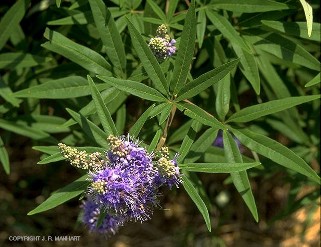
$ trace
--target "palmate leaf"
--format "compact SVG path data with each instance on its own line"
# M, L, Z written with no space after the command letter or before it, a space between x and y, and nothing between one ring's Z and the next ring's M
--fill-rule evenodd
M235 0L215 0L215 2L214 3L209 5L208 7L211 8L216 8L221 9L238 12L245 13L267 12L268 11L283 10L291 8L288 5L274 1L268 0L263 1L259 0L238 0L236 3Z
M118 134L115 124L108 109L105 104L101 95L99 91L95 85L91 77L87 75L87 77L91 91L91 92L97 113L103 128L107 135L112 135L110 134L117 136Z
M193 184L187 177L186 175L182 175L183 185L186 191L190 197L194 202L201 213L205 221L208 231L211 231L211 226L209 214L208 210L204 202L196 189Z
M222 173L241 172L259 165L261 164L259 162L245 163L237 163L231 162L233 163L189 163L179 164L179 167L183 170L194 172L216 173Z
M107 148L107 143L106 138L107 140L107 134L103 131L97 126L92 122L87 119L82 115L75 112L70 109L66 109L68 112L72 117L81 127L84 133L93 141L103 147Z
M89 95L90 93L90 88L87 80L82 77L78 76L70 76L65 78L48 81L42 84L25 89L15 92L14 96L22 98L32 98L53 99L63 99L74 98ZM110 87L109 85L105 84L98 84L97 87L100 91L104 90Z
M0 25L0 51L6 43L9 38L18 26L18 25L24 16L30 2L29 0L18 0L4 15L1 20Z
M64 56L65 57L78 64L87 70L100 75L111 75L111 66L101 55L94 51L82 45L80 45L57 32L51 30L47 28L44 33L44 37L48 39L49 41L42 44L43 47Z
M8 153L5 147L2 139L0 135L0 163L2 164L3 168L6 173L7 174L9 175L10 174L10 170L9 157Z
M272 114L292 107L300 104L315 100L320 98L320 95L313 95L311 96L305 96L291 97L278 100L268 101L270 102L263 103L245 108L235 113L229 118L227 122L248 122L266 115Z
M110 11L109 11L102 0L89 0L89 2L94 20L101 39L103 44L106 48L106 52L110 60L113 64L118 70L124 70L126 66L126 58L124 46L120 35Z
M78 179L64 187L60 189L55 192L41 204L37 207L29 212L28 215L32 215L46 211L58 206L71 199L76 197L85 191L85 190L89 184L89 183L88 179L86 174Z
M231 175L233 183L251 212L255 220L258 221L258 214L256 205L254 197L252 191L248 176L246 171L240 171L238 172L231 172ZM226 160L230 163L243 163L243 160L241 154L237 145L231 134L227 131L223 131L223 137L224 149ZM255 162L257 166L258 165L260 164Z
M162 94L166 95L168 94L167 89L167 82L162 70L157 60L150 49L141 35L131 22L128 22L128 26L133 45L141 61L146 72L152 81L155 88L161 92Z
M122 91L132 94L141 98L153 101L165 101L166 99L161 93L154 89L142 83L137 82L135 81L119 79L117 78L105 76L97 76L97 77L111 86L117 88Z
M176 101L180 101L189 98L193 97L222 79L235 68L239 61L238 59L235 59L220 66L202 75L190 82L178 92L178 97L174 100Z
M243 129L237 129L233 128L231 130L240 141L244 145L250 149L268 158L282 166L295 171L306 176L316 183L320 184L320 178L312 168L300 157L291 150L283 145L272 139L263 135L247 130Z
M186 80L192 60L194 52L195 41L196 33L196 26L195 7L193 2L192 2L188 11L185 21L184 26L179 45L177 55L175 61L173 75L170 84L170 88L174 95L178 93L183 87L186 82Z

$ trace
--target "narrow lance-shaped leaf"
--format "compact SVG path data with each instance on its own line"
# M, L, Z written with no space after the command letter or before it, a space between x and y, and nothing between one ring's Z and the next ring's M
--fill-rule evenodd
M201 213L205 221L207 227L210 232L211 230L211 226L209 214L208 210L204 202L196 189L190 180L184 175L182 178L183 180L183 185L186 191L194 202Z
M174 69L172 79L170 83L170 88L174 95L178 93L186 82L186 80L192 60L194 52L194 47L196 32L196 26L195 7L192 1L185 20L183 31L181 37L180 43L178 49L177 56L175 60Z
M260 104L248 107L241 110L233 114L228 120L228 122L248 122L266 115L272 114L292 107L300 104L315 100L320 98L320 95L313 95L311 96L305 96L291 97L278 100L275 100Z
M181 169L193 172L217 173L222 173L241 172L259 165L261 164L259 162L245 163L235 163L231 162L233 163L192 163L178 164Z
M317 75L311 80L307 83L306 83L305 87L308 87L313 86L319 83L320 83L321 79L321 75L320 73Z
M210 115L205 111L201 108L191 103L181 102L177 105L183 107L184 111L184 114L196 120L205 125L210 126L214 128L220 129L224 129L225 127L222 123L218 121L215 117Z
M104 75L111 75L111 66L101 55L94 51L82 45L80 45L71 40L59 33L51 30L47 28L45 31L44 35L49 41L41 45L49 50L53 51L64 56L65 57L78 64L89 71L97 74Z
M32 215L46 211L58 206L71 199L83 193L89 184L89 183L88 179L86 174L78 179L64 187L60 189L55 192L41 204L37 207L28 213L28 215Z
M153 101L165 101L166 99L161 93L154 89L142 83L140 83L135 81L119 79L117 78L105 76L96 76L100 79L107 83L111 86L118 88L119 90L124 91L139 97L145 99Z
M272 139L263 135L247 130L242 129L233 129L232 131L239 140L244 145L250 149L268 158L280 165L295 171L302 174L306 176L320 185L320 178L312 168L300 157L291 150L283 145Z
M180 101L189 98L193 97L222 79L235 68L239 61L238 59L235 59L216 68L202 75L190 82L184 87L179 91L178 96L175 101Z
M242 72L252 86L256 94L259 95L260 93L260 78L257 64L254 55L249 53L249 52L240 47L234 44L233 48L235 52L240 59L240 66L239 66Z
M312 31L313 15L313 10L310 4L308 3L304 0L300 0L301 3L304 10L305 15L306 19L307 27L308 31L308 35L310 38Z
M146 110L139 118L131 128L129 131L129 133L132 137L137 138L145 122L148 120L150 113L153 109L155 105L156 104L153 104L147 109Z
M5 13L1 20L0 25L0 50L1 50L3 46L4 46L11 35L22 19L28 7L30 1L28 0L19 0Z
M206 10L202 9L200 10L199 10L197 18L197 28L196 26L197 32L197 37L199 48L201 48L203 43L204 36L206 28L206 16L205 11Z
M234 184L236 188L242 197L252 214L255 220L258 221L258 214L256 205L254 197L252 191L248 176L246 171L241 171L239 172L231 172L231 176ZM223 134L223 139L225 156L228 162L233 163L243 163L243 160L238 147L235 141L232 136L228 131L224 131Z
M166 22L166 17L162 10L158 5L157 3L156 3L152 0L147 0L148 4L150 5L152 9L159 18L164 22Z
M82 97L83 96L90 95L90 89L87 81L85 78L78 76L71 76L63 78L52 80L46 82L42 84L31 87L15 92L13 96L24 98L32 98L53 99L58 99ZM100 91L111 87L106 84L98 84L97 87Z
M226 120L225 119L226 114L229 112L230 107L231 89L230 87L231 83L231 79L230 75L226 75L223 79L218 82L217 87L217 94L215 100L215 105L216 111L220 120L222 121Z
M85 134L93 141L103 147L107 147L107 143L106 138L107 140L107 134L103 131L97 126L92 122L87 119L83 116L82 115L75 112L70 109L67 109L68 112L72 117L81 127Z
M122 40L111 13L105 5L102 0L89 0L90 5L93 17L98 31L103 44L106 48L106 52L110 60L114 65L114 66L120 70L125 69L126 65L126 58L124 46Z
M48 57L43 57L26 53L18 52L11 52L9 53L2 53L0 56L0 68L10 69L15 68L13 69L24 68L33 67L51 61L52 59Z
M165 95L167 95L168 94L166 89L167 87L167 81L157 60L141 35L137 30L132 23L128 21L128 26L133 45L141 61L146 72L152 81L155 88Z
M216 12L211 10L206 10L206 13L209 19L218 30L233 44L238 46L242 48L246 51L251 54L251 51L239 34L228 20L224 17L220 15Z
M110 113L103 100L101 95L90 76L87 76L88 81L90 86L91 92L96 108L97 113L103 128L107 135L113 134L114 135L118 135L118 132L116 128L113 120Z
M0 135L0 162L1 162L4 169L6 173L6 174L10 174L10 172L9 157L7 151L5 147L2 139Z
M192 124L185 137L184 138L180 148L179 151L178 163L182 162L188 153L196 137L196 134L200 129L202 125L197 121L193 120Z

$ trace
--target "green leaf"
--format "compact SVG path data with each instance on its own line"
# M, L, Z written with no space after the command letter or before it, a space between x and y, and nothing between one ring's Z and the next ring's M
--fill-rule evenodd
M223 35L225 37L232 43L230 44L236 45L242 48L246 51L251 54L252 52L239 34L228 20L214 11L206 10L206 13L209 19L212 23Z
M78 64L87 70L100 75L111 75L111 66L101 55L94 51L82 45L78 44L59 33L46 28L44 35L49 41L41 45L45 48L52 51L64 56L65 57Z
M25 98L62 99L66 99L79 97L83 96L90 95L90 89L87 80L79 76L70 76L65 78L48 81L42 84L25 89L15 92L13 96ZM98 84L97 87L100 91L108 88L111 86L104 84Z
M202 75L190 82L184 87L179 91L178 96L175 101L180 101L189 98L193 97L222 79L235 68L239 61L238 59L235 59L216 68Z
M33 146L32 149L39 151L43 153L51 155L56 153L59 152L59 149L57 145L53 146Z
M34 209L28 213L28 215L32 215L49 210L56 207L61 204L71 199L76 197L82 193L83 193L89 184L89 182L86 174L78 179L64 187L60 189L55 192L41 204Z
M234 163L194 163L178 164L181 169L193 172L217 173L222 173L241 172L259 165L261 164L259 162L247 163L236 163L232 162Z
M306 176L320 185L320 178L312 168L300 157L291 150L283 145L272 139L263 135L247 130L241 129L233 129L232 131L242 144L254 151L289 169L293 170Z
M235 113L229 118L227 122L248 122L261 117L264 116L278 112L295 106L304 103L315 100L320 98L320 95L312 95L310 96L305 96L291 97L278 100L268 101L270 102L263 103L256 105L247 107Z
M129 131L130 136L137 138L143 126L148 119L150 114L153 109L155 105L156 104L153 104L147 109L146 110L139 118L131 128Z
M168 9L167 15L167 19L169 20L173 20L172 19L174 16L175 11L177 7L179 0L172 0L168 1L170 2Z
M245 36L251 42L252 42L256 49L260 49L264 51L274 55L279 58L314 70L319 71L320 69L320 62L310 53L306 50L300 45L285 37L284 37L277 33L272 33L259 34L258 32L254 31L251 36Z
M194 202L201 213L204 219L206 224L209 231L211 231L211 226L209 214L208 210L204 202L200 196L198 192L192 183L186 176L182 176L183 184L184 187L186 191L190 197Z
M105 5L102 0L89 0L90 5L95 23L96 26L103 44L106 48L106 52L109 58L115 67L121 70L125 69L126 65L126 58L124 46L122 40L111 13Z
M60 8L61 2L63 0L56 0L56 4L58 8Z
M317 75L307 83L306 83L305 87L308 87L313 86L319 83L320 83L321 79L321 77L320 73Z
M197 20L197 27L196 25L197 33L197 37L199 48L201 48L203 43L205 31L206 29L206 16L205 11L206 10L202 9L200 11L199 9Z
M274 1L268 0L263 1L259 0L238 0L236 3L235 0L214 0L216 1L212 4L207 7L212 8L210 7L221 9L238 12L245 13L267 12L268 11L283 10L291 8L288 5Z
M181 103L181 102L177 105L184 108L184 114L196 120L205 125L210 126L214 128L221 129L225 129L225 126L214 117L210 115L205 111L201 108L191 103Z
M6 43L9 38L15 30L20 22L23 18L28 7L30 1L28 0L19 0L8 10L7 11L2 18L0 24L0 51Z
M310 37L309 35L308 37L308 32L306 23L304 22L287 22L273 21L263 20L261 21L263 25L277 31L284 33L288 35L291 35L303 38L320 42L320 38L321 34L320 31L321 27L320 23L312 23L313 29L314 30Z
M306 21L308 32L308 36L310 37L312 33L313 14L313 10L309 3L308 3L304 0L300 0L302 7L303 7L306 19Z
M56 25L60 26L61 25L75 25L75 24L79 25L83 25L94 22L90 11L85 11L87 12L75 13L77 14L70 13L69 12L70 16L54 20L48 21L47 24L50 25Z
M36 163L40 165L47 164L63 160L65 159L60 152L56 152L58 153L51 154L50 156L44 158L38 162Z
M153 101L165 101L166 99L161 93L154 89L142 83L136 82L137 81L125 80L106 76L96 76L111 86L118 88L119 90L124 91L139 97L145 99Z
M209 128L193 143L187 156L185 159L185 163L192 163L196 161L202 156L203 156L209 147L211 147L217 135L218 131L218 130L213 128Z
M155 150L160 139L162 134L162 130L161 129L157 130L157 131L150 144L147 150L150 153L154 151Z
M90 76L87 76L87 77L91 91L92 96L94 101L97 113L101 123L104 130L107 135L118 135L118 132L115 125L110 113L104 102L102 97L99 91L95 85L95 84Z
M9 160L9 156L5 147L2 139L0 135L0 162L1 162L5 172L9 175L10 173L10 167Z
M44 139L42 140L49 139L47 140L51 139L49 134L45 133L45 132L35 128L30 127L28 123L24 122L20 122L18 123L15 121L9 121L2 119L0 119L0 128L2 128L8 131L16 133L16 134L25 136L35 140L39 140Z
M75 112L70 109L66 109L68 112L72 117L81 127L84 132L89 138L102 147L106 147L108 146L107 143L106 138L107 140L107 134L98 127L93 123L80 114L79 114Z
M3 69L13 69L11 68L18 69L32 67L51 61L52 59L48 57L43 57L26 53L16 52L11 52L9 53L4 53L0 54L0 68Z
M190 6L190 7L186 16L185 22L178 49L177 56L175 60L173 75L170 84L171 91L175 94L181 90L186 82L186 80L192 60L194 52L194 47L196 32L196 26L195 7L193 3Z
M254 55L248 52L242 48L234 44L233 48L238 57L240 58L240 62L239 66L242 72L252 86L256 94L259 95L260 93L260 78L257 64Z
M19 107L19 105L21 102L22 101L18 99L14 96L12 91L10 87L4 82L2 77L0 77L0 95L4 100L8 102L12 105L16 107Z
M147 2L151 7L154 12L163 22L163 23L166 22L166 18L167 19L161 8L152 0L147 0Z
M226 75L224 78L217 83L217 94L215 100L215 105L216 111L220 120L223 121L225 120L225 117L228 112L229 112L230 106L231 90L230 88L231 80L230 75Z
M124 133L126 125L126 105L124 104L117 110L116 115L116 120L115 122L116 128L118 131L118 133Z
M166 121L166 118L167 120L172 110L173 104L169 103L165 105L162 110L161 114L159 118L159 125L160 125Z
M148 46L143 38L131 22L128 22L128 26L132 42L135 49L141 61L146 72L152 81L155 88L165 95L167 94L167 81L157 60Z
M182 162L188 153L196 137L196 134L200 129L202 125L197 121L194 120L190 128L187 133L187 134L184 138L178 153L179 153L178 162L178 163Z
M242 197L244 201L248 207L255 220L258 221L258 214L256 205L254 197L252 191L248 176L246 171L242 171L238 172L231 172L231 174L232 180L236 188ZM238 146L232 136L228 131L224 131L223 134L223 139L225 156L228 162L231 163L243 163L243 160L240 152ZM256 164L259 165L259 163Z

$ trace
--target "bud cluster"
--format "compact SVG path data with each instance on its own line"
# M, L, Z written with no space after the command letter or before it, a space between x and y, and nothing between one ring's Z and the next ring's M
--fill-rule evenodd
M166 25L163 24L158 27L156 32L156 36L150 39L149 44L148 44L152 51L155 56L160 62L173 55L176 51L176 46L175 48L176 41L175 39L171 39L169 35L167 33L167 29Z

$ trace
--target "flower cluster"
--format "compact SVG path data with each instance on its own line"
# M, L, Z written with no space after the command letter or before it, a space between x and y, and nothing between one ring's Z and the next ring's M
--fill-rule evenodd
M163 148L156 153L150 154L136 142L125 136L117 137L111 135L107 138L110 148L104 155L98 152L92 154L88 154L84 151L79 151L75 148L68 147L64 144L58 145L64 157L68 159L73 166L88 170L90 184L86 192L86 199L83 204L83 222L88 226L89 230L101 233L114 234L120 226L129 221L138 221L142 222L150 219L154 208L158 205L159 189L162 186L167 186L171 188L180 184L180 173L175 159L171 160L169 156L168 148Z
M149 44L148 44L152 51L155 56L160 62L173 55L176 51L176 46L175 48L176 41L175 39L171 39L169 35L167 33L167 27L163 24L158 27L156 32L156 36L150 39Z

